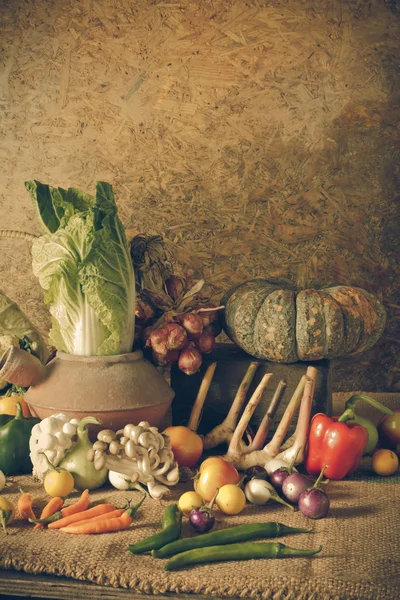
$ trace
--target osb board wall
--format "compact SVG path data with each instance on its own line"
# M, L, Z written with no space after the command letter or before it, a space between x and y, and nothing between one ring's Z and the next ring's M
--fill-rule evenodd
M0 200L1 228L41 233L23 181L33 178L64 187L72 185L93 192L96 180L106 180L114 186L122 219L130 235L138 232L163 235L180 265L190 267L216 285L216 297L235 283L254 277L272 278L308 286L342 283L357 285L379 294L388 309L389 321L383 340L371 351L357 360L336 361L335 389L400 390L399 325L399 221L398 152L400 9L397 1L281 0L147 1L109 0L0 0L0 128ZM45 332L49 317L30 266L30 242L0 237L0 288L16 300Z

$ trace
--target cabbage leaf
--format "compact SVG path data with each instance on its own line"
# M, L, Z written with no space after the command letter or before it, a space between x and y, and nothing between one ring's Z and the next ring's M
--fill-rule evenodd
M57 349L74 355L113 355L132 351L134 334L135 292L134 272L123 226L119 218L112 188L107 182L97 182L96 195L92 196L73 188L66 190L49 186L36 181L30 181L25 184L38 210L38 214L46 233L32 243L33 271L44 291L44 299L50 310L53 324L48 337Z

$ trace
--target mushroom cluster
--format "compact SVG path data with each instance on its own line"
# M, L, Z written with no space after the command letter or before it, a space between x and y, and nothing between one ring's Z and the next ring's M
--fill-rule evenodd
M152 426L147 421L142 421L138 425L128 424L121 430L115 432L109 429L102 430L97 434L97 439L88 455L88 460L93 462L96 470L107 468L109 472L109 479L112 485L119 489L128 489L143 484L147 486L149 493L152 498L158 499L168 492L168 487L177 484L179 480L179 468L171 449L170 440L168 436L159 432L157 428Z

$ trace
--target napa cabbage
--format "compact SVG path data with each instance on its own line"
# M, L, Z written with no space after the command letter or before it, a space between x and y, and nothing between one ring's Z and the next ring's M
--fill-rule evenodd
M49 335L50 342L59 350L76 355L115 355L132 351L134 334L135 292L134 272L123 226L118 216L117 208L111 184L97 181L95 197L74 188L66 190L49 186L34 180L25 183L38 212L45 233L34 241L32 247L32 259L33 271L44 291L44 299L51 313L52 325Z

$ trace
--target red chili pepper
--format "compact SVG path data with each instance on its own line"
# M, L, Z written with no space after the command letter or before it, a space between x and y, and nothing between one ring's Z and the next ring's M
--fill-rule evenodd
M347 417L343 415L339 418L331 418L322 413L318 413L312 419L308 436L308 441L304 463L307 473L318 476L325 465L325 475L328 479L339 480L352 473L358 468L368 442L368 432L366 428L353 422L346 423Z

